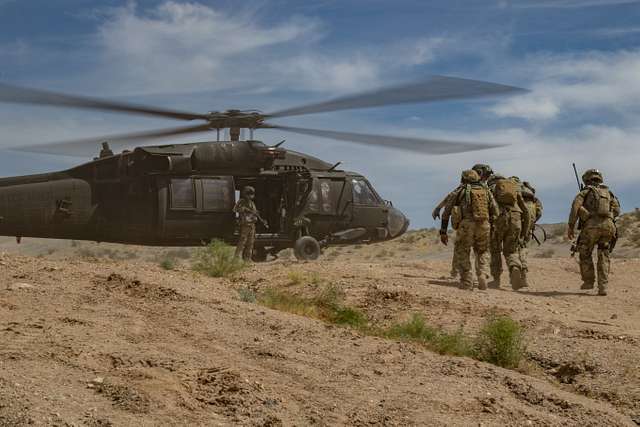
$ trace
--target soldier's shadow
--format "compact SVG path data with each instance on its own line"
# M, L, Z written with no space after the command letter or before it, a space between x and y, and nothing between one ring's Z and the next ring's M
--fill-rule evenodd
M563 291L521 291L523 290L515 292L525 295L535 296L548 297L571 296L593 296L588 293L584 292L580 292L570 291L571 292Z
M452 287L457 288L460 286L460 282L458 280L454 279L447 279L444 278L440 279L432 279L427 281L427 283L434 285L442 286L447 287Z

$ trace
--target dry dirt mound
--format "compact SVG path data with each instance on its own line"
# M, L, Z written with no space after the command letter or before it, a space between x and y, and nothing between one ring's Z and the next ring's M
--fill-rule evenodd
M531 291L518 293L507 290L461 292L447 276L448 261L383 260L369 261L327 261L306 264L283 261L255 265L232 279L209 279L183 268L168 272L152 262L53 260L5 254L0 262L0 425L86 425L91 426L142 425L535 425L631 425L640 412L640 371L637 360L640 343L640 291L634 284L640 272L639 260L615 260L610 297L601 298L578 291L577 265L570 259L534 260ZM466 358L439 356L419 345L370 336L351 329L241 301L240 290L284 289L304 296L329 283L345 294L346 303L364 312L368 320L382 326L420 312L433 325L453 331L461 327L473 335L489 311L507 313L526 326L527 360L516 372Z

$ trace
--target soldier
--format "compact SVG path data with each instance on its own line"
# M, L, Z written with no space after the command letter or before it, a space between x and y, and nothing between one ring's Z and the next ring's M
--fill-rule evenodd
M239 233L239 238L235 253L236 258L241 256L246 261L251 261L256 231L256 223L260 217L254 202L255 194L255 189L250 186L245 186L242 191L241 197L236 204L233 211L238 214L239 224L240 228Z
M440 238L443 244L448 245L448 236L447 232L450 215L455 206L460 208L461 220L456 235L454 254L455 263L460 270L461 282L461 288L471 290L473 286L472 267L470 259L470 251L472 247L476 257L476 273L478 280L478 288L482 290L487 288L489 256L488 252L490 236L490 222L498 213L494 198L486 185L482 184L478 173L473 170L467 170L462 172L462 185L457 188L449 199L442 215L442 223L440 233Z
M522 277L522 266L520 258L520 247L530 229L530 215L522 195L519 182L511 178L508 179L495 174L491 180L490 187L498 205L500 213L494 224L491 240L491 271L493 278L492 287L497 289L501 286L502 262L502 255L504 255L509 270L510 282L513 290L523 288Z
M433 220L440 218L441 211L454 196L458 190L464 186L463 182L454 190L447 195L434 209L432 213ZM476 171L480 177L481 181L484 182L493 174L493 170L489 165L483 164L477 164L472 167L472 170ZM458 225L460 221L460 215L459 208L454 208L451 214L452 229L456 230L458 229ZM459 268L456 264L456 259L454 256L452 259L451 277L458 277ZM455 249L456 242L454 242L454 253Z
M603 184L603 175L596 169L589 169L583 174L582 179L585 185L584 189L578 193L573 202L569 219L567 236L572 241L575 236L574 228L579 219L581 229L577 243L577 248L579 253L580 267L583 283L580 289L593 289L596 277L592 256L594 248L597 244L598 262L597 268L598 295L605 296L607 292L608 278L610 267L610 249L617 235L614 221L620 214L620 205L618 200L607 186Z
M521 271L521 287L526 288L529 286L528 281L528 245L532 238L535 226L541 217L543 212L543 205L536 195L536 190L529 182L525 181L522 187L522 193L525 204L529 213L531 225L526 235L520 251Z

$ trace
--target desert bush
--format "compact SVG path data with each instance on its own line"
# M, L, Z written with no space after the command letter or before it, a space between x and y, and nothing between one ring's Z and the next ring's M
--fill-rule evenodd
M481 330L476 340L475 347L475 357L479 360L485 361L506 368L516 368L520 363L525 352L525 346L523 332L522 328L518 322L507 316L503 316L491 315L487 320Z
M313 271L314 272L291 271L287 273L287 285L292 286L300 285L304 284L309 285L317 285L321 284L322 280L320 273Z
M176 261L172 258L168 257L164 259L159 263L160 267L166 270L174 270L176 266Z
M244 302L253 303L257 302L257 298L255 292L251 289L247 287L242 287L238 289L237 288L238 295L240 300Z
M414 314L408 321L396 324L383 331L382 334L386 338L417 342L440 354L460 356L473 356L473 343L471 339L465 335L462 328L458 329L455 333L450 333L427 325L424 317L418 314Z
M339 325L350 326L356 328L364 328L367 324L366 316L362 312L355 308L343 304L344 294L340 288L334 285L327 285L315 297L307 297L296 295L286 291L274 289L268 289L258 296L258 302L266 307L299 315L315 318Z
M214 240L207 245L196 250L194 256L193 269L212 277L225 277L243 269L246 265L242 260L234 256L234 248L219 240Z

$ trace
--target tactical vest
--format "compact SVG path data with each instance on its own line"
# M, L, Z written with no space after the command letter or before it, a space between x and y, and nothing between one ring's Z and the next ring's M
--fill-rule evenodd
M610 217L612 212L611 209L612 195L608 187L603 185L597 186L588 186L587 188L588 192L585 198L584 206L589 212L590 216L603 217Z
M466 185L463 194L463 217L466 218L472 219L476 222L488 221L490 218L489 210L490 202L489 189L482 185Z
M517 197L519 190L519 183L518 183L511 179L501 179L496 182L494 189L494 195L497 202L502 206L515 206L517 202Z

